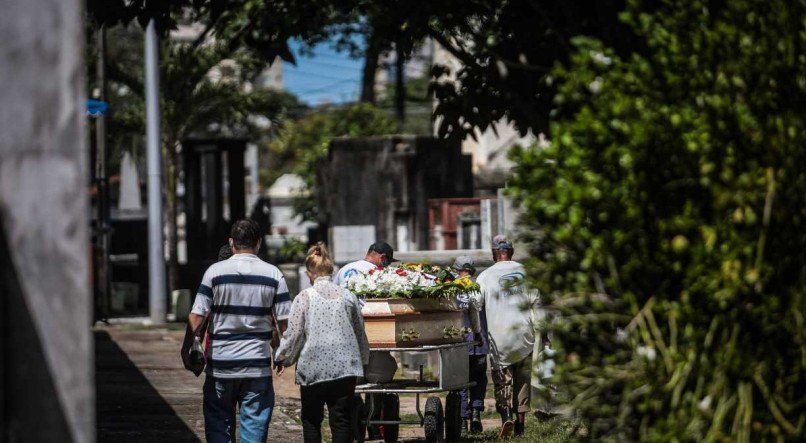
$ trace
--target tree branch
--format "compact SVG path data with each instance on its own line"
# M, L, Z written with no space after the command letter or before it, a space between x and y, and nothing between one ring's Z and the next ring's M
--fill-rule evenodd
M439 32L433 29L428 28L427 32L429 36L439 43L441 46L466 65L474 65L478 66L478 64L474 58L469 54L459 49L444 36Z

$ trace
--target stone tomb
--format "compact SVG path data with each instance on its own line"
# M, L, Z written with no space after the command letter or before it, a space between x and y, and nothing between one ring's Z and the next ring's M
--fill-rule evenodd
M330 228L330 245L340 243L332 236L335 227L374 226L375 237L366 239L360 247L365 248L377 239L390 243L396 251L423 250L429 247L428 200L433 198L468 197L473 196L473 181L470 156L462 154L460 144L430 137L396 135L361 138L337 138L331 144L327 157L321 161L317 170L317 199L321 222ZM340 256L339 250L334 250L335 256Z

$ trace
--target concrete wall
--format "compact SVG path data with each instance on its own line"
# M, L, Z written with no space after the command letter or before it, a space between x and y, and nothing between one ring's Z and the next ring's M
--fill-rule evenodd
M90 330L92 322L89 260L88 177L85 121L83 1L75 0L11 0L3 2L0 18L0 216L0 328L2 385L1 391L0 442L70 441L91 442L95 441L92 344Z
M322 221L332 228L338 226L375 226L375 238L366 240L366 246L377 240L384 240L400 251L428 248L428 200L434 198L469 197L473 194L470 158L462 155L459 144L428 137L402 136L381 136L361 138L337 138L331 144L327 159L323 160L317 169L317 197Z

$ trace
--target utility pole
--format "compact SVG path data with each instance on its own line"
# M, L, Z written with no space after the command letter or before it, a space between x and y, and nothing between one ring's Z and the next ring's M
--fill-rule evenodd
M107 119L105 113L102 113L95 118L96 140L96 153L95 172L97 193L96 198L96 279L95 283L97 290L95 319L107 319L109 315L109 308L111 285L109 258L110 242L109 200L108 157L106 130ZM97 31L96 40L97 59L96 68L97 100L107 102L106 71L106 30L104 25Z
M146 125L148 191L148 206L149 312L152 323L159 324L166 322L166 310L167 302L165 280L165 261L163 249L162 188L162 166L160 133L159 84L159 48L154 19L151 19L146 29L145 40L145 79Z

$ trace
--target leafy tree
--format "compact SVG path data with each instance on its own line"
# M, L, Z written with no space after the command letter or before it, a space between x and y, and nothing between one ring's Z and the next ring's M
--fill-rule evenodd
M288 172L295 173L303 177L307 186L307 193L295 200L295 210L307 220L315 220L317 215L314 194L314 188L316 176L316 163L325 156L332 138L345 136L354 137L390 134L396 132L397 122L386 112L366 103L360 103L343 107L319 109L295 121L286 121L279 130L278 136L266 145L266 152L273 162L270 168L264 170L261 178L267 187L281 175Z
M550 132L551 145L516 151L514 193L523 203L525 225L531 229L529 271L535 285L544 291L547 304L560 314L550 328L559 351L556 385L568 391L573 406L585 421L590 437L618 441L802 441L806 435L806 331L803 320L806 310L806 118L802 107L806 100L806 2L780 0L719 2L666 0L651 6L634 0L623 17L645 47L641 54L621 56L600 41L577 37L569 64L556 66L546 82L557 89Z
M521 133L546 131L554 88L544 80L555 63L567 61L571 48L571 39L579 34L598 37L621 53L635 50L629 30L618 21L618 13L624 9L624 0L543 1L539 0L478 0L474 1L409 2L404 24L410 39L431 38L461 62L462 66L454 72L448 65L432 66L433 90L437 104L433 115L439 118L438 137L463 137L474 134L476 129L483 131L499 120L511 121Z
M393 48L407 58L426 37L435 40L463 63L455 73L446 66L435 66L433 70L433 91L438 104L433 113L440 118L439 136L463 138L502 119L512 121L520 132L546 130L554 88L544 81L554 63L567 61L573 36L581 35L597 37L621 53L634 51L636 43L628 28L619 22L618 13L624 9L624 0L584 0L573 2L558 0L447 0L436 2L418 2L395 0L311 0L291 2L268 0L175 0L154 3L141 0L117 0L110 2L94 0L88 3L90 14L100 23L127 23L135 18L144 26L150 17L156 17L160 29L171 29L182 12L192 11L192 19L208 25L203 35L211 33L234 47L249 48L266 61L279 57L293 63L295 58L288 45L289 38L297 39L309 45L335 38L341 48L366 57L362 101L371 102L375 99L369 86L379 55ZM394 105L400 115L405 102L405 85L397 84ZM366 47L356 48L355 34L365 35Z
M163 34L176 26L178 16L192 6L199 8L206 2L219 5L225 2L225 0L167 0L157 1L135 0L86 0L87 12L90 20L95 26L111 28L121 25L125 26L135 19L144 29L148 24L153 18L158 32Z
M363 76L362 101L371 102L375 100L367 82L373 78L378 55L393 48L407 58L426 37L435 40L464 64L455 73L445 66L435 66L433 70L433 91L438 104L433 113L440 118L439 136L464 138L476 128L483 130L500 119L512 121L522 133L530 130L541 131L546 128L553 89L544 80L554 62L567 60L573 36L583 34L597 37L621 51L633 51L634 41L626 28L618 20L618 14L623 8L624 0L541 1L537 0L448 0L436 2L418 2L395 0L313 0L293 2L278 2L267 0L233 0L217 21L216 28L238 38L241 43L261 53L278 54L289 62L295 60L285 44L287 38L294 37L310 44L336 37L344 48L367 58ZM397 84L394 105L399 115L405 101L405 85ZM363 34L366 40L365 48L356 48L351 39L356 33Z

